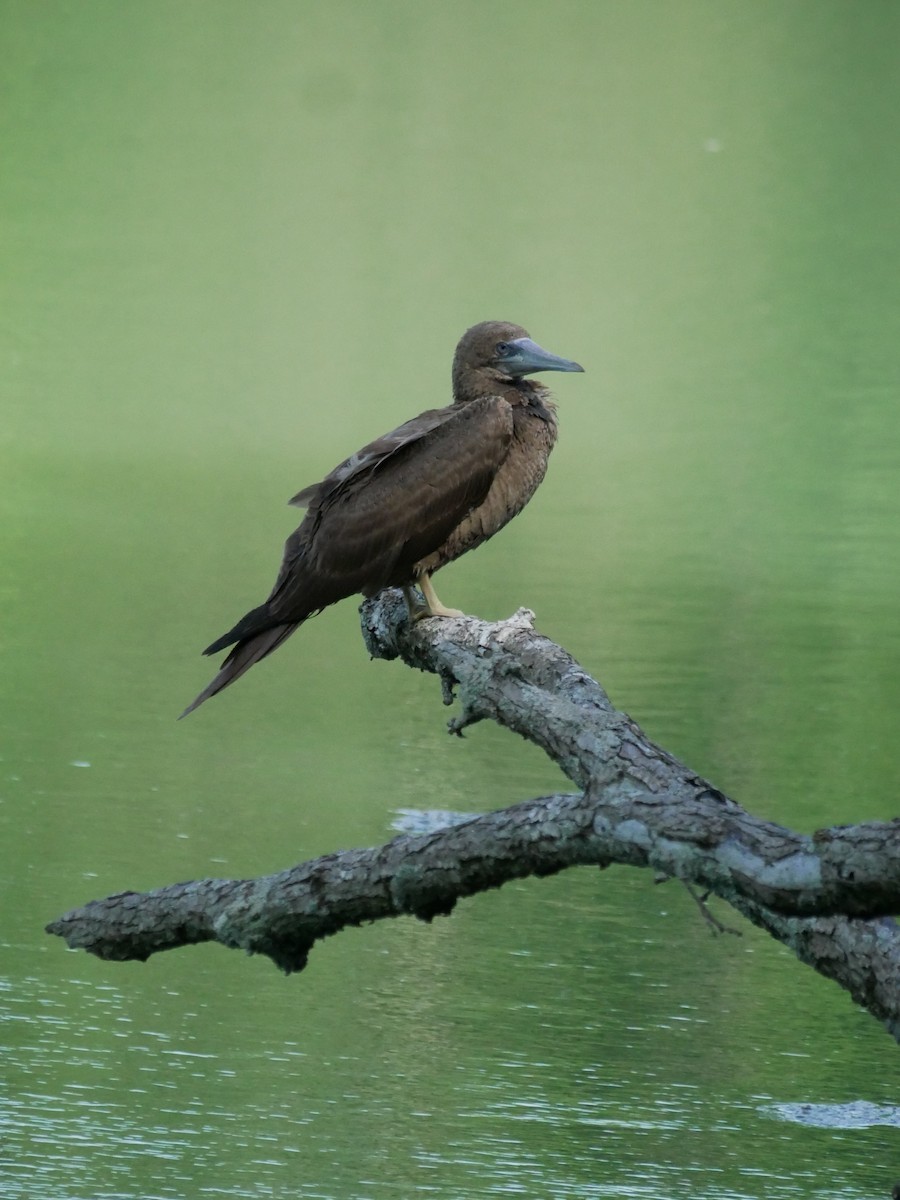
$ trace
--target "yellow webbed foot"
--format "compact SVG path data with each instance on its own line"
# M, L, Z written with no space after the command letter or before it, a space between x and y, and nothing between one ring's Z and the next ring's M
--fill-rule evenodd
M423 574L417 581L423 597L421 602L412 586L406 586L402 588L407 607L410 621L415 622L427 617L444 617L451 618L465 616L462 611L448 608L441 603L435 592L429 576Z

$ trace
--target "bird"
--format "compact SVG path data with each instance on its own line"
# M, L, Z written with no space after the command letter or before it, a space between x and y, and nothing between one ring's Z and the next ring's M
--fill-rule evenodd
M231 648L214 679L181 714L182 718L242 676L249 668L273 652L311 616L355 593L370 597L391 586L402 589L411 623L426 617L457 617L463 614L440 603L431 580L435 571L492 537L523 509L542 481L557 434L556 406L546 385L528 377L541 371L583 372L581 365L542 349L521 326L505 321L484 321L469 328L456 346L452 367L452 404L427 410L347 457L319 482L301 489L288 503L307 510L303 522L286 540L280 571L269 597L204 650L206 656Z

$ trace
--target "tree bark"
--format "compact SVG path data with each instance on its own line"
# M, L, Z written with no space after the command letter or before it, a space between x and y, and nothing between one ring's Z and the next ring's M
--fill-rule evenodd
M205 880L101 899L61 916L46 928L74 946L111 960L145 959L157 951L210 940L269 957L285 972L302 970L315 941L353 925L408 913L426 921L450 913L458 899L523 876L551 874L573 865L621 863L650 868L713 892L790 948L807 964L835 981L900 1039L900 935L889 914L900 908L900 821L838 827L804 835L756 818L649 740L633 720L613 707L603 689L565 651L533 630L533 614L523 609L507 621L491 624L470 617L426 620L410 627L399 592L386 592L361 606L363 633L372 657L396 659L440 676L445 704L458 697L460 709L448 726L456 734L482 719L492 719L540 746L581 790L577 793L546 796L420 834L399 836L382 847L331 854L256 880Z

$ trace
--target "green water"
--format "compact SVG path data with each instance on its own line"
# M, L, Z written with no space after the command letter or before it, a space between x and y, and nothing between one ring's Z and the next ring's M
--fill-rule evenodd
M316 618L273 658L183 723L173 719L212 674L198 651L267 593L296 514L284 502L370 438L448 397L450 355L461 331L488 316L521 322L546 347L585 364L585 376L554 377L562 434L547 480L527 512L498 538L441 575L443 601L491 619L526 605L654 737L755 812L801 829L896 814L898 704L900 189L900 7L886 0L373 3L20 1L0 3L2 48L0 546L0 859L4 867L0 1020L6 1089L0 1114L2 1196L76 1200L227 1196L364 1200L490 1196L850 1197L887 1196L900 1164L895 1128L815 1129L774 1120L767 1103L895 1103L898 1051L872 1020L756 931L713 941L680 889L625 870L582 871L476 898L430 928L407 920L347 933L318 948L298 978L211 946L127 965L99 963L42 934L46 920L92 897L195 877L265 873L324 851L385 841L399 808L489 809L562 786L539 752L486 725L450 740L435 681L365 656L353 601Z

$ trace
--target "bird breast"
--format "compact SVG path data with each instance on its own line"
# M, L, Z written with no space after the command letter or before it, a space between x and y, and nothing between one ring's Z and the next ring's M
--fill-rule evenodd
M485 499L464 518L439 549L416 564L416 575L433 572L489 539L518 514L528 502L544 478L549 456L557 437L556 407L534 394L528 402L513 405L513 436L506 456L496 473Z

